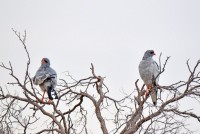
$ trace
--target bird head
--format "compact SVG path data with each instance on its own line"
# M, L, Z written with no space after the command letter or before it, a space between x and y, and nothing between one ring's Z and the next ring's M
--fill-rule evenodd
M47 58L43 58L41 62L42 65L50 66L50 60Z
M154 50L148 50L144 53L143 60L144 60L148 58L153 57L155 54Z

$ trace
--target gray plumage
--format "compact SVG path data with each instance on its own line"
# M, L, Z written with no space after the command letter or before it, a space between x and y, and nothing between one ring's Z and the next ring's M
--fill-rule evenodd
M57 95L54 89L55 89L55 88L57 84L57 74L55 70L50 67L50 60L47 58L43 58L42 61L42 63L40 67L37 71L33 79L33 83L36 85L39 85L42 91L44 92L48 91L49 86L51 88L48 94L51 98L53 97L50 95L49 94L52 94L52 92L57 96Z
M143 58L139 65L139 72L142 79L150 92L151 97L154 104L155 106L157 102L157 91L156 87L158 84L158 79L157 75L159 74L159 69L158 64L154 61L152 57L155 55L154 51L152 50L147 50L144 54Z

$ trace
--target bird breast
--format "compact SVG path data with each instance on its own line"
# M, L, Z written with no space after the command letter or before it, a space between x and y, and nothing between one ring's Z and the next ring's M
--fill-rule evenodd
M154 75L154 66L152 64L154 63L152 61L148 61L142 60L140 63L139 68L139 72L142 79L146 85L152 84L152 79Z

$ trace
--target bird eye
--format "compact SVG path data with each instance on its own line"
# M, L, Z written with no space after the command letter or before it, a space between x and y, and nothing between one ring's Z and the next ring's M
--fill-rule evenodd
M152 54L154 54L154 51L149 52Z

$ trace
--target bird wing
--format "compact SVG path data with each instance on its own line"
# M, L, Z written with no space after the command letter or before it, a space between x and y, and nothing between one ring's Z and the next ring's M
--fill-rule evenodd
M159 72L159 68L158 64L154 61L153 60L150 66L150 70L152 71L150 71L152 74L152 79L156 80L153 82L154 86L152 90L151 89L151 93L150 93L153 104L156 105L157 103L157 87L156 87L158 84L159 76L158 78Z
M34 77L33 82L35 85L38 85L43 83L47 78L52 77L53 77L55 82L54 82L56 86L57 82L57 74L55 70L50 67L47 67L41 66L37 71Z
M150 67L151 69L152 74L152 78L155 79L154 86L158 85L159 78L158 74L159 76L159 67L157 63L155 62L157 61L153 61Z
M45 74L41 73L36 75L35 74L33 82L35 85L39 85L43 83L45 79L47 79L49 76L49 74Z

